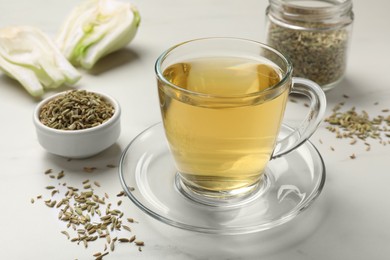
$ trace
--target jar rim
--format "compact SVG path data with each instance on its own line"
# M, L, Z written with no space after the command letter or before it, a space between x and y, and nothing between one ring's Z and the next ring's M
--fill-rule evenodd
M347 24L351 23L353 19L352 6L352 0L269 0L269 11L276 17L281 20L299 21L308 22L322 22L330 20L335 21L332 23L338 23Z

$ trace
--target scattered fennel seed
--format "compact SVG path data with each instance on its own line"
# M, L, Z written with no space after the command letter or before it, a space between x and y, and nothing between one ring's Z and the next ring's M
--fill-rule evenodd
M138 246L144 246L145 245L143 241L135 241L134 243Z
M134 234L129 240L130 243L134 242L136 238L136 237Z
M84 172L91 173L97 169L96 167L85 167L83 168Z
M115 196L120 197L121 197L125 195L125 193L126 192L122 191L120 192Z
M62 231L60 232L66 236L69 241L70 237L70 236L68 232L66 231Z
M115 248L115 242L117 241L123 244L135 241L135 235L129 238L123 237L133 231L130 226L122 224L124 219L131 223L134 223L133 219L124 217L124 213L118 208L114 208L113 203L109 202L109 195L105 192L99 194L98 190L90 188L92 183L99 188L102 186L96 181L85 180L79 185L85 189L81 189L78 187L70 186L65 183L57 183L63 189L67 189L63 193L53 185L46 186L45 188L50 191L51 197L43 200L46 206L58 212L58 220L66 224L67 230L59 231L72 243L89 248L89 244L101 239L105 240L103 253L94 253L95 259L101 259L108 254L108 248L113 252ZM119 234L121 238L115 237L111 239L112 234ZM125 195L124 191L120 191L117 195L121 196ZM118 207L122 204L118 201L115 206ZM50 199L56 194L56 200ZM41 199L43 195L38 195L37 198ZM65 173L62 171L63 176L60 178L65 177ZM31 202L36 201L32 197ZM87 167L89 168L96 169L95 167Z
M63 170L59 172L57 176L57 179L60 179L64 177L65 175Z
M351 144L355 144L357 139L359 139L366 142L368 140L377 140L383 144L383 139L387 138L390 133L390 115L378 115L374 117L370 116L366 111L357 112L355 106L348 110L340 111L344 103L340 103L334 107L333 112L330 116L324 120L329 124L326 127L329 131L335 133L336 137L341 139L346 138L352 139Z
M122 225L123 229L124 229L130 232L132 231L130 227L125 225Z
M95 260L99 260L104 259L102 258L110 253L108 252L106 252L102 254L95 259Z

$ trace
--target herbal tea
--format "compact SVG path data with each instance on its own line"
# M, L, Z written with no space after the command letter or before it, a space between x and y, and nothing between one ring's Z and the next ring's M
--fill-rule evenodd
M272 154L281 123L290 86L290 82L286 83L281 92L273 98L263 95L251 95L249 94L265 90L278 83L281 79L282 71L275 65L266 60L262 62L254 60L238 58L211 58L203 59L199 58L185 62L174 64L164 70L163 75L170 82L183 89L168 88L159 80L159 96L165 130L170 147L183 180L186 184L196 188L211 191L232 190L250 186L256 183L261 177L261 173L264 169ZM188 91L197 93L186 93Z

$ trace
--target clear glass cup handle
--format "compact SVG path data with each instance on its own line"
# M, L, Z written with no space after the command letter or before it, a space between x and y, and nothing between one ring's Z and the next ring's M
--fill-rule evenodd
M286 154L290 152L298 147L310 138L310 137L315 131L321 122L324 116L326 107L326 98L325 94L318 84L310 80L296 77L293 77L292 82L292 88L291 93L303 95L307 96L310 100L309 111L302 123L290 134L282 139L277 141L274 151L271 158L276 158Z

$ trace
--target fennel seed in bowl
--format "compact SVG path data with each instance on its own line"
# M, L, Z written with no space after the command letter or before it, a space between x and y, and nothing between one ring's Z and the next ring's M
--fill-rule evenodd
M45 125L51 128L62 130L81 130L97 126L102 124L113 116L115 110L112 104L111 104L98 94L84 90L73 90L61 95L57 96L46 103L42 107L39 114L39 120Z

